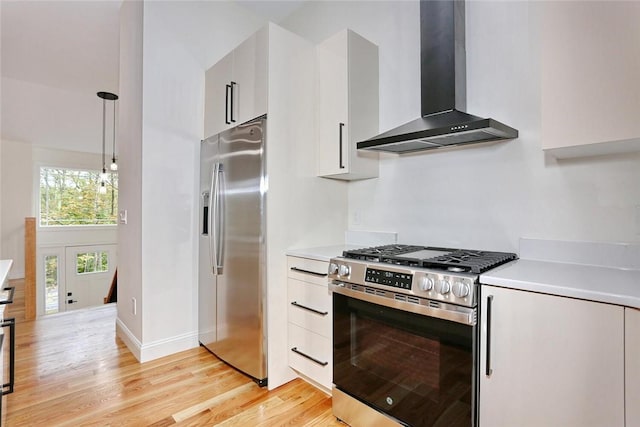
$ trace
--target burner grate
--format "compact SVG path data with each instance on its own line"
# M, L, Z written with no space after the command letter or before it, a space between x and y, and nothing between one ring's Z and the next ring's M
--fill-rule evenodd
M421 249L424 247L411 245L388 245L343 251L343 256L347 258L354 259L377 262L389 262L384 260L390 257L400 255L406 253L413 252Z
M395 244L343 251L343 256L347 258L374 262L378 262L400 266L430 268L458 272L468 272L478 274L517 258L517 254L509 253L471 250L455 249L411 245ZM427 258L412 257L402 256L405 254L416 253L422 251L436 251L443 252L443 255Z
M429 268L443 268L455 271L464 271L478 274L505 263L509 261L517 259L517 255L512 253L493 252L470 250L456 250L449 254L428 259L422 261L422 267Z

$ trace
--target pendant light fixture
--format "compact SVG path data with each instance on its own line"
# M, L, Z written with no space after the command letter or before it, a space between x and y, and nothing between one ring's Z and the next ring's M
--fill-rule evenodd
M103 116L102 139L102 172L100 176L101 180L101 184L99 190L100 194L106 194L106 182L107 176L105 156L106 146L106 101L113 101L113 141L112 162L110 168L113 172L117 170L117 166L115 152L115 127L116 113L115 101L119 98L116 94L105 92L98 92L97 96L103 100Z

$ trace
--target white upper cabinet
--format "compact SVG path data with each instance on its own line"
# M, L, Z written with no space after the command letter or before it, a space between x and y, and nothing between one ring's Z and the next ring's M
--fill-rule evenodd
M482 328L480 342L480 425L488 427L593 426L624 426L624 307L483 285L480 306Z
M316 56L317 60L317 132L318 154L318 176L348 180L378 177L378 154L356 150L356 143L374 136L379 132L378 119L379 115L378 50L376 46L351 30L343 30L317 46Z
M268 38L266 26L241 44L208 70L205 75L205 138L217 134L226 129L231 128L266 113L267 109L267 72Z
M536 3L534 7L539 7L541 47L541 131L542 147L556 157L563 158L635 151L640 151L640 2L615 2L597 1L591 2L554 1Z
M626 413L625 415L626 427L640 427L640 310L631 308L625 308L625 385Z

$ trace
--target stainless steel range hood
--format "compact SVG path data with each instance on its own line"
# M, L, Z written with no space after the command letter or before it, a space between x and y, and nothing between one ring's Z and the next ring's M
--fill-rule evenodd
M493 119L479 117L466 113L466 64L465 37L465 1L434 1L420 0L421 61L421 97L422 117L367 140L356 143L358 149L403 153L484 142L516 138L518 134L517 130Z

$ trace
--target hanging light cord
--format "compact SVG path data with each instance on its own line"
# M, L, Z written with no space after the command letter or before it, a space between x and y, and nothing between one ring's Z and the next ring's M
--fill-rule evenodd
M102 173L106 173L105 151L105 146L106 120L106 101L107 100L103 99L103 121L102 142L102 164L103 168Z
M115 151L116 133L115 135L116 129L116 103L114 99L113 104L113 143L112 147L113 147L112 159L112 163L116 163Z

